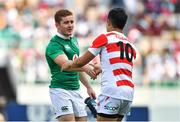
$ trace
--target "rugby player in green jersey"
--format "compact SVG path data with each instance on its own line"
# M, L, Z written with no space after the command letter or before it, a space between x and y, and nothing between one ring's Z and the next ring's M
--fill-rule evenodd
M91 65L87 65L81 68L74 68L73 70L69 71L61 71L61 67L62 65L70 60L72 60L76 59L79 55L79 49L78 45L77 38L72 35L73 34L74 24L74 19L73 14L72 12L68 10L63 9L56 12L54 17L55 21L55 25L57 29L57 34L51 38L51 39L46 49L46 53L45 54L48 65L50 69L51 75L51 82L49 88L50 96L53 107L55 111L56 117L59 121L86 121L87 119L87 115L83 98L80 93L80 89L79 91L80 86L79 81L87 88L87 92L90 97L92 98L96 98L95 92L94 91L88 82L86 78L84 73L88 74L92 79L95 79L98 74L98 73L93 70L93 66Z

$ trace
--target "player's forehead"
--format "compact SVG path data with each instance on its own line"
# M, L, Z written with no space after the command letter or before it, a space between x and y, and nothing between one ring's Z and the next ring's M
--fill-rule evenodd
M62 17L61 20L62 22L73 21L74 21L74 16L72 15L67 15L69 16Z

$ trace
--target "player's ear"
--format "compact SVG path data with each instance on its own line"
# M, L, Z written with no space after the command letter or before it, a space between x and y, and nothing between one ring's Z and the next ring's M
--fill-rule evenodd
M56 29L57 28L59 28L60 24L60 22L55 22Z
M107 26L108 28L112 28L113 26L112 27L112 23L108 18L107 22Z
M111 24L110 20L108 18L107 20L107 26L110 26Z
M59 25L59 23L55 22L55 26L58 27Z
M112 27L112 24L110 20L108 18L107 21L106 25L107 31L110 31Z

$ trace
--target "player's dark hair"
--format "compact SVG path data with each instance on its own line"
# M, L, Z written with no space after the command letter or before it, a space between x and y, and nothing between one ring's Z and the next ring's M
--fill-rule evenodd
M70 11L65 9L60 9L62 10L58 10L55 14L54 16L55 22L60 22L62 19L62 17L66 17L67 16L72 15L74 14Z
M108 20L110 20L110 23L111 21L113 27L116 28L123 29L126 23L128 17L126 13L123 8L114 8L110 10L108 16Z

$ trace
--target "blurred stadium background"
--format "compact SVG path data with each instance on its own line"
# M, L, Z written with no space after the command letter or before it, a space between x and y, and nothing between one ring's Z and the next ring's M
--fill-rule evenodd
M134 72L135 94L131 115L123 121L180 121L180 0L0 0L0 120L3 120L3 115L6 121L31 121L35 120L48 121L55 121L49 98L48 87L50 80L50 74L45 59L44 54L45 48L48 43L51 36L55 34L56 30L54 24L53 16L56 10L62 8L66 8L74 11L76 18L75 34L79 39L80 48L82 53L86 50L96 36L101 33L106 32L105 25L107 14L110 8L118 6L126 8L129 16L128 22L124 31L127 36L134 42L140 53L140 57L136 63ZM90 79L89 80L99 95L100 77L94 81ZM88 97L83 86L82 91L84 97ZM89 112L89 120L94 120Z

